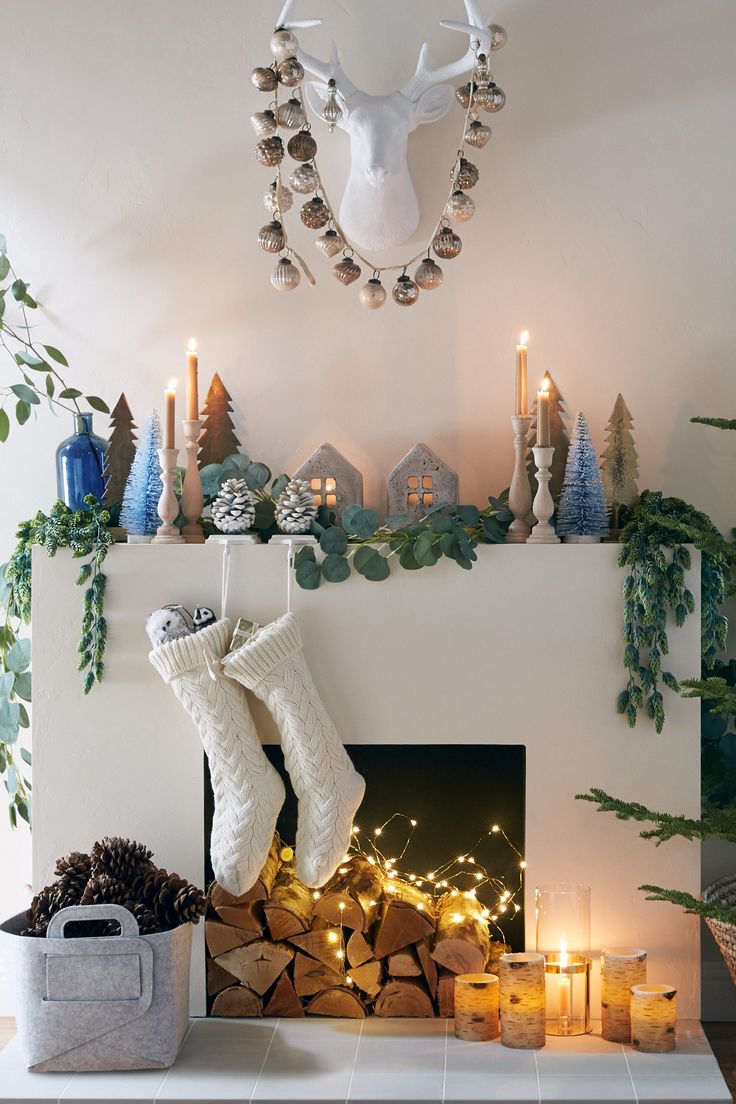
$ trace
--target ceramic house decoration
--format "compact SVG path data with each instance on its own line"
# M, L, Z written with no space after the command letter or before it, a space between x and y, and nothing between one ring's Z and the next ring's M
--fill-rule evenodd
M325 443L318 447L304 462L294 474L294 479L307 481L314 496L314 502L317 507L324 505L334 510L339 522L343 510L350 504L363 505L363 477L356 467L352 464L331 444Z
M422 517L432 505L458 504L458 475L426 445L418 443L403 458L388 476L387 483L388 515L392 516L405 514L415 519Z

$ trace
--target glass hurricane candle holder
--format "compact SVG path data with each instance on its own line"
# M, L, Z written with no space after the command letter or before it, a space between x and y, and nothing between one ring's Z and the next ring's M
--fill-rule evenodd
M674 1051L676 1044L677 989L669 985L634 985L631 990L631 1041L634 1048L647 1053L662 1053Z
M631 1040L631 986L647 983L646 952L639 948L616 948L601 950L601 1002L602 1036L607 1041L629 1044Z
M547 1034L566 1036L585 1034L591 1030L590 1015L590 887L582 884L558 882L538 886L535 891L537 951L545 957Z
M496 975L484 973L462 974L455 977L454 992L454 1031L457 1038L466 1041L489 1041L497 1038L499 1034L499 980Z

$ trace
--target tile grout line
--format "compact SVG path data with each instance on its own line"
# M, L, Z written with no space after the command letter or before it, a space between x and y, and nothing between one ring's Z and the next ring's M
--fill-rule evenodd
M357 1058L362 1036L365 1019L363 1018L360 1022L358 1034L354 1054L353 1063L351 1069L348 1085L346 1091L345 1104L348 1102L353 1082L355 1069L357 1064Z
M165 1074L159 1086L154 1095L152 1104L156 1104L160 1094L177 1060L175 1060L174 1064L166 1070ZM193 1031L196 1020L191 1018L188 1030L186 1032L179 1051L179 1054L188 1040Z
M449 1024L449 1017L445 1021L444 1052L443 1072L442 1093L442 1104L444 1104L446 1093L447 1058L448 1054Z
M624 1058L631 1083L635 1102L639 1102L638 1094L636 1086L628 1059L626 1049L623 1043L621 1044L621 1048Z
M253 1086L253 1088L248 1101L252 1101L255 1095L264 1069L268 1058L279 1027L280 1026L281 1018L277 1018L276 1022L257 1076Z
M536 1048L533 1051L535 1066L535 1071L537 1083L537 1087L538 1097L539 1104L542 1102L541 1083Z

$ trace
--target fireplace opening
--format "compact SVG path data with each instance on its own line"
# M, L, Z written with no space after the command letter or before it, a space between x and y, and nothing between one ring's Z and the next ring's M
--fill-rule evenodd
M353 744L345 748L366 782L366 794L355 818L353 841L345 864L335 876L349 878L354 863L369 862L382 874L382 893L358 938L349 924L359 927L349 895L347 911L331 912L320 891L310 892L311 919L282 928L283 914L267 900L243 901L241 920L230 899L210 917L208 945L208 1010L211 1015L297 1015L334 1006L336 1015L352 1015L351 1005L383 1015L448 1015L452 983L451 970L428 960L437 948L438 932L455 923L461 932L469 914L490 935L490 969L502 946L524 950L523 904L525 800L525 748L520 745L464 744L431 745ZM381 925L390 894L435 913L435 929L407 929L407 948L393 946ZM297 805L279 745L265 745L265 753L284 779L287 796L276 827L282 842L282 883L296 835ZM209 852L213 797L205 762L205 822L208 883L212 881ZM238 924L243 924L243 945L237 947ZM438 904L444 902L445 917L440 922ZM368 957L355 969L353 959ZM220 930L222 919L233 932Z

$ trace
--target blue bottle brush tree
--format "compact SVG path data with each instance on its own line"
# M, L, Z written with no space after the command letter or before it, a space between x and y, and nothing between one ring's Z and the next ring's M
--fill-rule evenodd
M582 537L594 540L607 535L609 530L607 505L595 450L585 416L579 411L575 418L572 438L568 455L563 490L558 510L556 526L558 534L569 540Z
M161 447L161 428L158 414L154 410L145 425L138 445L125 488L120 516L120 525L126 529L129 535L138 536L153 536L159 526L158 503L162 490L161 473L158 451Z

